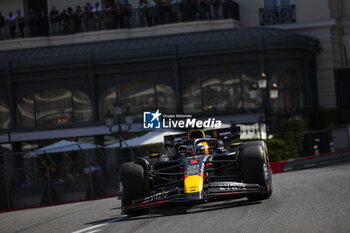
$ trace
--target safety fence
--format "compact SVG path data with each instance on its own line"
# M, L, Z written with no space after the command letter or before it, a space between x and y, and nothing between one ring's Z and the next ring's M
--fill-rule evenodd
M23 158L21 161L23 166L17 166L13 159L3 158L3 165L0 169L0 209L21 208L31 206L47 205L52 203L69 202L94 198L109 195L117 195L119 188L119 174L120 164L131 159L127 154L120 153L114 149L111 149L109 154L101 155L95 150L88 151L88 154L80 155L76 152L51 154L44 154L39 156ZM19 154L10 156L14 157L23 156Z

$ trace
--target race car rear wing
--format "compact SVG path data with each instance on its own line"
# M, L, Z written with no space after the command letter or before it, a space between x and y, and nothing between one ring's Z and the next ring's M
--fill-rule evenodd
M239 125L234 127L217 129L203 130L206 138L216 138L222 140L231 140L238 139L240 136L240 129ZM177 142L183 140L188 139L188 133L183 133L179 134L171 135L164 136L164 144L167 146L172 146Z

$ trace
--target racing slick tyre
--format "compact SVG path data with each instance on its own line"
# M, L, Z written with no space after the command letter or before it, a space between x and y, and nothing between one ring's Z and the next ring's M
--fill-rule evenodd
M132 201L142 198L144 198L147 194L148 187L147 189L148 182L146 180L144 168L139 164L132 162L128 162L123 165L121 169L121 181L123 189L122 209L127 215L132 216L138 216L146 214L150 211L149 208L133 210L126 207L132 206Z
M267 199L272 195L272 180L268 154L267 149L266 143L262 141L254 141L252 142L247 142L244 147L240 154L240 160L242 172L242 178L244 183L253 184L258 184L266 189L266 191L261 193L256 193L248 194L247 197L250 200L255 200L253 201Z

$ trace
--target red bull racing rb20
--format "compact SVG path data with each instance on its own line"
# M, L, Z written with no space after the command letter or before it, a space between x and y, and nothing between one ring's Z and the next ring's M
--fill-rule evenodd
M268 199L272 193L272 180L267 147L264 141L237 142L240 135L240 127L232 127L223 129L211 130L193 130L183 134L164 136L164 143L171 156L165 157L159 154L153 154L146 158L139 158L135 161L126 163L121 167L122 199L122 211L126 214L132 216L147 214L152 207L178 202L200 203L221 197L230 197L235 198L246 197L250 200L259 200Z

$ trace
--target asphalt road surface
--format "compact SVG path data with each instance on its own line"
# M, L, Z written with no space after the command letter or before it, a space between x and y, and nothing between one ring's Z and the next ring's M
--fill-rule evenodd
M59 232L91 233L98 232L159 232L163 233L180 232L273 232L328 232L332 233L345 232L350 232L350 164L298 171L273 175L274 193L270 199L260 202L250 202L245 199L227 200L197 205L192 207L179 205L165 208L155 209L148 215L134 218L124 216L120 214L120 201L114 198L34 209L18 211L0 214L0 232L40 232L44 233Z

